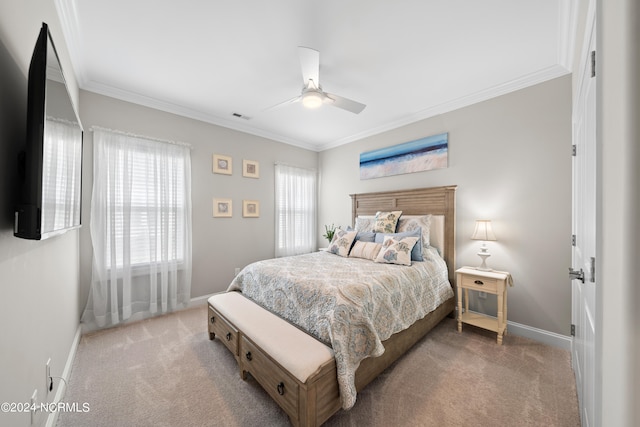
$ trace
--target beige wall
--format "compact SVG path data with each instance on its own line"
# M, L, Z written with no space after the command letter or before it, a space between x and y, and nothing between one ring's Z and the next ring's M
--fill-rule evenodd
M88 294L91 277L91 263L92 251L89 231L93 152L93 134L89 131L92 125L165 139L185 142L192 145L193 269L192 290L191 294L193 298L225 290L233 278L235 267L243 267L251 262L274 257L274 162L281 162L308 168L317 168L318 153L270 140L107 97L82 90L80 102L85 135L83 177L83 222L86 226L81 231L81 303L83 307ZM233 218L212 218L212 198L231 198L233 202ZM212 157L214 153L231 156L233 160L233 172L231 176L212 173ZM242 218L242 203L243 199L260 200L260 218ZM242 159L259 161L260 179L242 177Z
M29 241L13 237L13 217L15 196L14 185L17 179L16 163L18 142L26 137L26 121L27 74L33 49L43 21L49 24L67 80L77 95L77 88L53 2L42 0L0 1L0 338L0 402L27 402L36 388L39 402L46 401L45 388L45 364L48 358L52 359L52 375L61 376L78 326L79 312L79 247L77 230L45 241ZM30 426L30 413L2 413L0 415L0 425ZM50 392L48 401L54 396Z
M570 290L567 269L570 264L571 206L571 77L567 76L554 80L326 151L320 153L321 177L319 223L347 225L351 223L350 193L448 185L457 184L457 266L478 265L480 261L476 254L481 242L470 241L475 219L491 218L498 241L489 243L491 256L487 262L492 268L511 271L516 286L509 290L509 320L532 327L569 336L571 319ZM443 132L449 132L449 167L445 169L360 181L359 176L359 156L361 152L405 142ZM475 309L492 313L496 303L489 298L485 301L477 300Z

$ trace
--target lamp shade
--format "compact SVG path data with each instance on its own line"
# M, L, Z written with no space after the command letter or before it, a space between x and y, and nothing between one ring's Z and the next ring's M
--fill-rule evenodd
M493 241L497 240L493 232L491 224L491 220L476 220L475 228L473 233L471 237L472 240Z

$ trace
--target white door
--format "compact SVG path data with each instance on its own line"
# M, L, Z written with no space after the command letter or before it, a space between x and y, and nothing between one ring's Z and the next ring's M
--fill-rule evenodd
M595 343L596 321L595 286L596 223L596 78L592 70L592 58L595 53L595 19L594 26L586 34L589 50L581 56L584 60L582 72L579 78L577 103L574 107L574 123L573 138L575 146L575 155L573 159L573 203L572 224L575 243L573 247L572 269L583 273L583 279L573 278L572 283L572 321L575 327L572 360L575 373L583 427L595 426L596 422L595 413Z

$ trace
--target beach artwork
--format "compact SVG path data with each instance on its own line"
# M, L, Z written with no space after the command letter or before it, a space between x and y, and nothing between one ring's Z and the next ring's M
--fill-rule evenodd
M448 133L442 133L413 141L367 152L360 153L360 179L362 180L395 175L412 173L448 167Z

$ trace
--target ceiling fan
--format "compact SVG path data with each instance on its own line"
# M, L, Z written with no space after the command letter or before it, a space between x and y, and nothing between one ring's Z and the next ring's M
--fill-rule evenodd
M319 81L319 51L311 48L299 46L298 51L300 61L303 80L303 86L301 95L269 108L269 110L293 103L302 102L303 106L310 109L317 108L324 104L330 105L358 114L366 107L366 105L340 96L323 91Z

